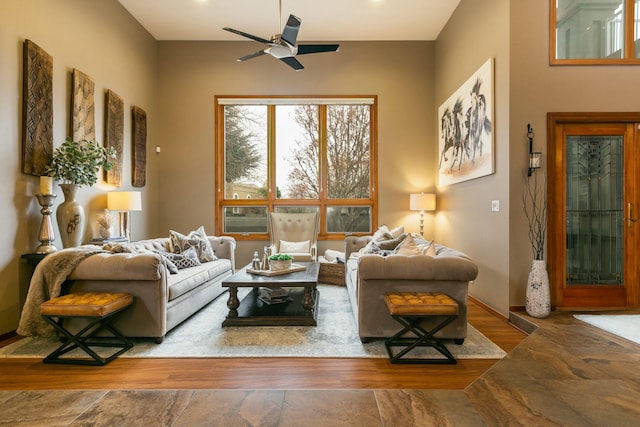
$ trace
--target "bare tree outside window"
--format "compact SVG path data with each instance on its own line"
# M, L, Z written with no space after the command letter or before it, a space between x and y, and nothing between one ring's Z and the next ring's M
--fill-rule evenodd
M327 173L327 191L329 199L361 199L369 197L370 179L370 110L368 105L329 105L327 109L327 138L326 155L328 164ZM317 107L305 105L295 108L295 120L305 131L306 140L298 141L298 147L293 149L292 162L293 169L289 175L289 188L291 196L295 198L311 198L318 194L319 170L318 152L319 152ZM369 210L358 207L341 207L341 209L327 209L327 222L331 230L359 230L364 226L369 227L370 219Z
M226 101L216 109L218 128L216 141L224 140L224 159L217 159L216 164L224 167L225 188L224 197L216 199L223 218L223 231L240 234L266 232L264 218L268 211L321 211L321 233L369 233L373 228L375 199L371 191L376 179L372 175L372 118L375 108L375 99L331 103L327 102L264 102L257 98L256 106L248 104L246 98L238 105ZM235 192L240 198L231 198Z

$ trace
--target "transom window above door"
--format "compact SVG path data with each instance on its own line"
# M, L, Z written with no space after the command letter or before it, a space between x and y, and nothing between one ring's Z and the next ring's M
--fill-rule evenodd
M640 64L640 0L549 0L550 8L550 63L555 65L624 64Z
M320 212L320 239L343 239L346 234L370 234L377 225L376 134L375 123L377 100L376 96L330 97L238 97L216 96L216 227L219 234L232 235L239 239L268 238L267 212Z

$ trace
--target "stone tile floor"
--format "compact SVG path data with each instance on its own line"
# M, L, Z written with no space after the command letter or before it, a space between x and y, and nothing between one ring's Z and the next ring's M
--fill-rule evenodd
M640 424L640 346L576 320L568 313L553 313L547 320L533 319L538 328L504 358L464 390L164 390L128 390L0 391L0 425L73 426L312 426L477 426L634 426Z

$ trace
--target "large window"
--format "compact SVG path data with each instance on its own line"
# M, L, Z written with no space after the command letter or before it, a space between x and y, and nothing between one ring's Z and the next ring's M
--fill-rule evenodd
M550 0L550 63L555 64L640 64L640 0Z
M229 97L217 96L216 101L216 179L219 184L216 192L217 232L241 239L267 238L268 234L267 223L267 212L303 212L314 211L320 213L320 239L343 239L346 234L370 234L377 226L376 135L376 97L318 97L313 99L298 97Z

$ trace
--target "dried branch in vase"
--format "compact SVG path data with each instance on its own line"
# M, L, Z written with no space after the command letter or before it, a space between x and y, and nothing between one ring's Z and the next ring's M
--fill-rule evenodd
M546 179L541 184L538 179L539 171L534 171L531 177L524 175L525 185L525 189L523 192L523 207L528 223L528 236L531 244L533 255L535 260L543 260L547 223L546 219L547 215L547 206Z

